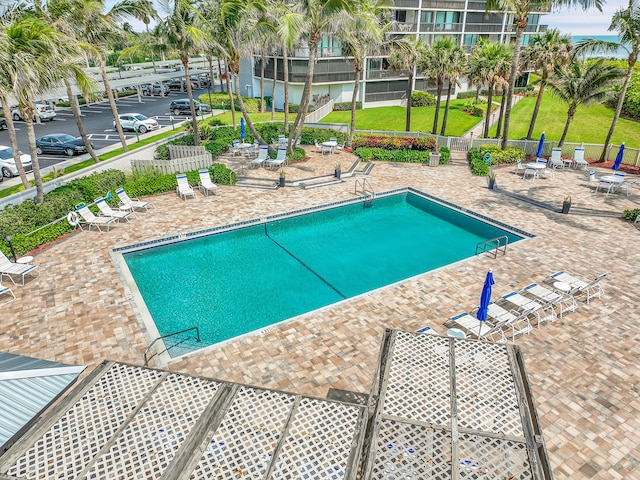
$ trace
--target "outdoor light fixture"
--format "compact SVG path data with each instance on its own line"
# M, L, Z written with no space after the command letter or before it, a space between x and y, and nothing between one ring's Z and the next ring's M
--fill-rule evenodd
M17 258L12 242L12 235L10 234L5 234L5 240L8 242L11 253L13 257L13 261L16 262Z

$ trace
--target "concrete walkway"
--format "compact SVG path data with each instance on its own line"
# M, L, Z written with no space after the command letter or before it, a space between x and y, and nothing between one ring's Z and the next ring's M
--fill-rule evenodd
M477 138L482 137L484 130L485 119L471 129L465 133L462 137L465 138ZM489 120L489 128L498 122L499 116L499 106L491 114ZM512 107L518 103L524 97L515 95L512 99ZM486 101L486 97L483 99Z

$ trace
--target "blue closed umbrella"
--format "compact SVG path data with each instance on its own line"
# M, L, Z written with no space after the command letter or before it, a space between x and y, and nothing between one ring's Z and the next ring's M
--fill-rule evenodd
M543 151L545 139L545 134L546 133L542 132L539 142L537 150L536 155L537 158L541 158L543 154Z
M486 322L487 317L488 307L491 301L492 286L495 283L493 277L492 270L490 269L486 277L482 291L480 301L480 305L477 312L477 318L480 322L478 336L480 339L480 335L482 322Z
M246 137L245 129L245 125L244 118L241 118L240 123L240 138L244 140Z
M621 145L617 155L613 166L612 167L613 170L616 171L618 170L622 162L624 155L625 146L623 141Z

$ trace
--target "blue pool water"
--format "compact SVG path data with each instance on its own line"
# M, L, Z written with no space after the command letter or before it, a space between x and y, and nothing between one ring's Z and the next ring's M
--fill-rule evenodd
M523 238L411 193L405 193L377 199L371 208L364 208L362 203L340 207L124 254L124 258L161 336L195 326L199 328L203 346L216 343L413 276L474 255L477 242L507 234L510 243Z

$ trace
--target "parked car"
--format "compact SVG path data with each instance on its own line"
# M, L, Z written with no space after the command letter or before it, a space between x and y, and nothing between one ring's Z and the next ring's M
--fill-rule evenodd
M40 117L40 121L46 121L53 120L56 116L56 112L51 106L43 104L35 104L35 110L36 114L33 119L33 121L36 121L36 115ZM12 112L12 117L14 121L18 121L23 120L19 109L14 109Z
M170 91L169 85L163 84L156 84L158 83L150 85L148 84L142 86L142 93L147 96L156 95L167 95Z
M189 99L181 99L172 101L168 109L176 115L180 115L184 113L191 113L190 103ZM211 112L211 106L195 101L194 102L196 113L198 113L201 111L207 113Z
M3 177L10 178L19 174L13 156L13 150L9 147L0 145L0 171ZM31 156L23 153L19 152L21 161L25 171L32 171L32 163Z
M46 135L36 140L36 150L39 155L44 153L59 154L64 154L68 156L72 156L86 153L87 150L82 138L62 133L52 134Z
M0 118L0 130L9 128L7 126L6 120L4 118Z
M169 89L173 91L186 91L186 81L182 80L175 80L168 83L168 85ZM200 88L198 82L192 79L190 83L191 83L191 85L192 89L196 89Z
M158 129L159 125L157 121L139 113L126 113L118 115L123 130L137 131L142 134L146 133L148 131L152 131ZM115 129L115 119L112 123Z

